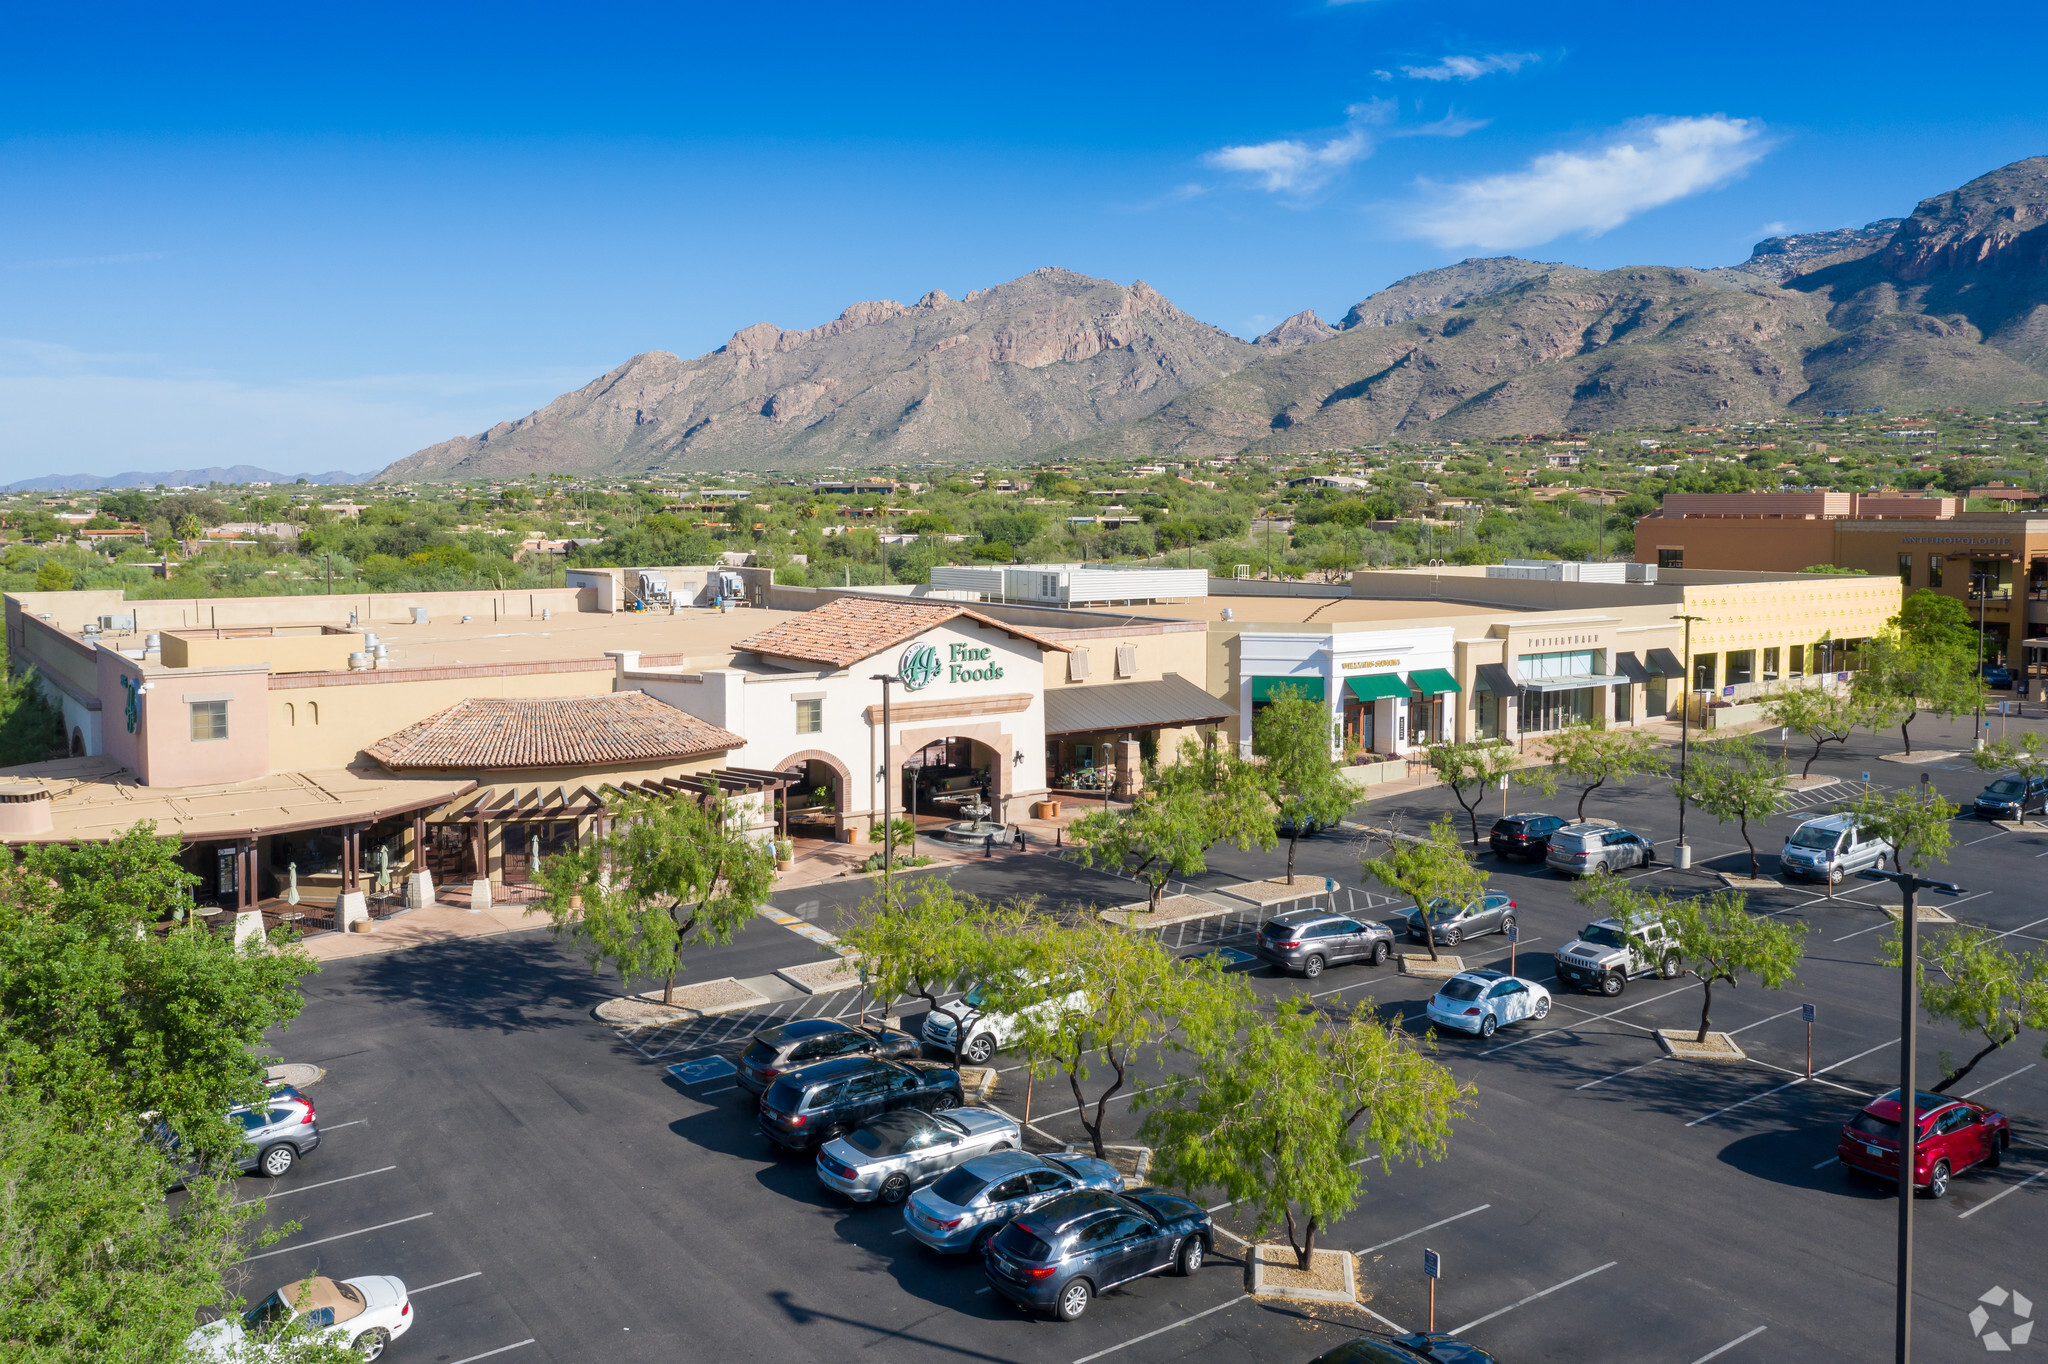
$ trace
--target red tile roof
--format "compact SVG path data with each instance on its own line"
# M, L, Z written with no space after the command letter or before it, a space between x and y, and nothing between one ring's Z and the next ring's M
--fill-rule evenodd
M725 752L743 746L745 739L636 690L606 695L547 699L471 699L459 703L376 742L364 751L388 769L470 770L613 766L632 763L681 760Z
M738 642L735 649L839 667L849 666L951 621L964 617L1053 651L1070 652L1070 646L951 602L842 597Z

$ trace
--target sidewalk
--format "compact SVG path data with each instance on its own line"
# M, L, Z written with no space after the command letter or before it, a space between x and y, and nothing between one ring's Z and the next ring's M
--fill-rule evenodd
M540 894L523 888L493 887L493 905L475 913L468 908L469 893L466 886L441 890L437 903L376 921L373 933L322 932L305 938L303 946L317 960L326 961L393 952L455 939L485 937L549 926L550 918L539 906Z

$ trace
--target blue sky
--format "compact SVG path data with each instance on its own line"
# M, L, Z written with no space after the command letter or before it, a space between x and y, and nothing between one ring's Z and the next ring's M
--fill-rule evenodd
M1047 263L1155 287L1193 315L1248 336L1306 306L1330 319L1399 276L1473 255L1516 254L1593 266L1734 263L1758 237L1904 215L1917 200L2048 146L2037 95L2044 12L2010 7L1994 25L1931 23L1923 6L1429 4L1414 0L1291 3L966 6L420 5L16 8L0 58L0 482L50 472L251 463L286 471L374 469L423 445L520 415L645 349L702 353L750 322L814 326L856 300L986 287Z

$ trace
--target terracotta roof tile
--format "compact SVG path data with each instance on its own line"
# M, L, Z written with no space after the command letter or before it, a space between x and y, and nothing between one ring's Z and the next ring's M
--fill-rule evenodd
M596 766L689 759L743 747L745 739L636 690L606 695L543 699L468 699L382 739L364 751L388 769L480 770Z
M736 643L736 649L844 668L958 618L965 617L1052 651L1069 652L1070 647L1045 635L1018 627L954 603L844 596Z

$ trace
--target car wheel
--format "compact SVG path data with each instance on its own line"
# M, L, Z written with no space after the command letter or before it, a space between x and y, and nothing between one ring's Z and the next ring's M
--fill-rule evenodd
M1988 1168L1997 1168L2002 1164L2003 1150L2003 1140L1994 1140L1983 1163Z
M1078 1319L1085 1313L1092 1296L1092 1290L1086 1280L1076 1279L1063 1286L1056 1300L1055 1313L1059 1320L1069 1323Z
M1546 997L1536 1002L1531 1016L1538 1020L1544 1019L1550 1010L1551 1000Z
M376 1360L384 1354L391 1341L389 1333L384 1328L374 1328L354 1338L350 1347L365 1360Z
M1843 878L1843 870L1837 866L1831 866L1828 870L1826 880L1831 886L1840 883Z
M1375 966L1383 964L1388 958L1390 954L1390 945L1383 941L1375 944L1372 951L1370 962Z
M970 1244L970 1254L985 1255L999 1228L995 1227L989 1227L976 1232Z
M1321 975L1325 966L1324 958L1319 954L1311 954L1303 962L1303 975L1309 979L1315 979Z
M1515 915L1509 914L1503 917L1497 931L1505 937L1516 925Z
M1483 1016L1479 1028L1479 1035L1486 1040L1494 1036L1498 1025L1496 1018L1490 1014Z
M1181 1276L1186 1277L1194 1275L1202 1266L1204 1254L1203 1246L1200 1237L1191 1235L1181 1244L1175 1259L1176 1272Z
M1675 955L1668 955L1660 962L1659 973L1660 977L1667 980L1676 978L1680 973L1680 963Z
M1458 946L1462 940L1462 933L1460 929L1453 927L1446 931L1442 940L1444 946L1451 947Z
M933 1107L934 1111L941 1111L951 1109L958 1106L960 1102L959 1096L949 1091L943 1091L938 1095Z
M1927 1192L1928 1198L1936 1200L1944 1198L1948 1190L1950 1178L1950 1164L1945 1158L1936 1162L1931 1172Z
M878 1192L879 1200L886 1204L893 1205L901 1203L910 1190L910 1183L907 1176L899 1173L889 1176L882 1184Z
M288 1143L280 1143L264 1150L258 1160L258 1167L265 1176L275 1179L281 1177L292 1169L298 1157L296 1149Z
M1602 977L1599 988L1602 995L1610 997L1620 996L1625 987L1625 976L1620 972L1609 972Z
M985 1064L996 1051L996 1042L992 1035L983 1033L972 1038L962 1054L965 1061L978 1065Z

